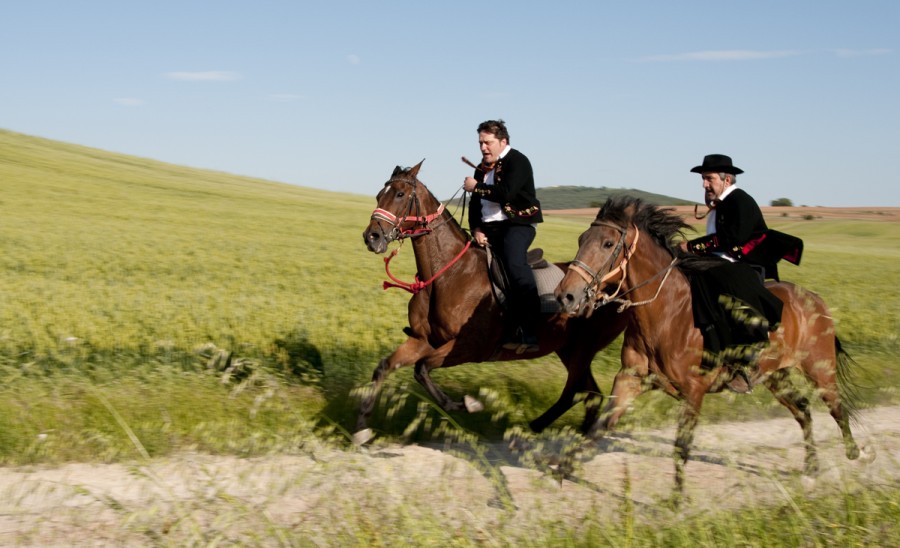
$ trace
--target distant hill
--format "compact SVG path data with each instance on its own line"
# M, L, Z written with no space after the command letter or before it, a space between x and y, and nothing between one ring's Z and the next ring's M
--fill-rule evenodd
M652 204L665 206L676 205L691 205L695 202L674 197L651 193L635 189L599 187L571 186L553 186L553 187L536 188L538 198L544 210L587 208L604 203L610 196L627 195L634 196Z
M688 205L694 205L695 202L678 198L643 191L635 189L599 187L573 186L553 186L536 188L537 196L544 210L578 209L596 207L605 202L609 197L623 195L631 195L653 204L663 206Z

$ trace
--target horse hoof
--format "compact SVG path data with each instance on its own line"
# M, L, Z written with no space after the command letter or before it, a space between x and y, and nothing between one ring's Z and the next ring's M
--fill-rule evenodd
M484 405L478 400L468 395L464 395L464 403L466 410L470 413L476 413L481 411L484 409Z
M352 443L356 446L361 446L367 443L372 440L376 436L370 428L365 428L365 429L358 431L352 435Z
M862 446L859 450L859 455L858 455L860 462L868 464L874 461L876 457L876 453L875 450L868 446Z

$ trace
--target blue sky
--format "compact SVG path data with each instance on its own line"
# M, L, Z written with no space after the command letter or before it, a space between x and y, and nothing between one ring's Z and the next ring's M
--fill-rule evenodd
M217 1L5 1L0 16L0 128L155 159L313 187L374 196L396 165L411 165L425 158L420 177L442 199L454 194L470 171L458 158L478 159L476 125L485 119L505 118L513 145L531 158L538 186L572 185L634 188L702 201L699 175L688 173L707 153L728 153L745 172L738 180L763 205L785 196L798 205L855 206L900 204L900 183L894 163L900 155L900 2L893 0L614 1L496 2Z

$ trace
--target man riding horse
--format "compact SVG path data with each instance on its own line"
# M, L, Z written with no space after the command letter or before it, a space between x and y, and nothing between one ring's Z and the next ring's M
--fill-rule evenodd
M737 186L736 177L742 170L734 166L731 157L719 154L711 154L704 157L703 163L690 171L701 174L706 203L709 208L706 236L686 242L685 249L695 254L717 256L724 260L698 268L691 278L691 287L695 326L702 330L704 341L704 366L713 367L722 362L734 367L734 377L728 387L739 392L749 391L758 368L757 359L759 352L768 342L768 331L776 329L781 320L783 303L764 286L764 279L779 280L776 263L783 258L798 265L802 251L802 240L768 228L758 204L747 192Z
M535 278L526 258L528 249L535 238L537 223L542 222L542 212L536 194L532 167L527 157L509 145L509 134L503 120L491 120L481 123L477 128L483 161L475 170L474 177L465 177L464 190L472 193L469 222L476 244L483 247L489 244L493 253L499 258L509 282L509 294L508 315L518 323L518 330L502 344L504 348L537 353L540 349L537 337L541 306Z

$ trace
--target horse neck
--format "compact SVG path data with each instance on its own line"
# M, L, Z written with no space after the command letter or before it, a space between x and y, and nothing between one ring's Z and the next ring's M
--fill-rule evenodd
M433 222L433 232L413 238L413 246L417 269L421 279L428 279L436 272L455 259L461 253L467 242L468 238L456 222L452 220L450 213L445 211L440 217ZM428 211L437 211L438 204Z
M689 296L689 284L685 276L675 267L671 266L672 271L666 277L666 269L669 268L674 258L670 252L662 247L647 234L643 233L641 237L640 244L628 263L627 289L634 288L628 295L628 299L633 302L639 302L655 299L650 303L632 308L637 315L649 315L658 319L661 310L677 299L686 289Z

